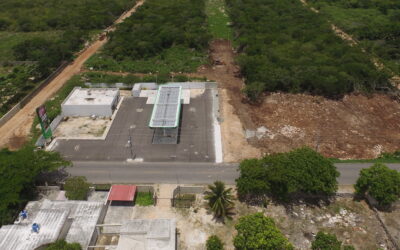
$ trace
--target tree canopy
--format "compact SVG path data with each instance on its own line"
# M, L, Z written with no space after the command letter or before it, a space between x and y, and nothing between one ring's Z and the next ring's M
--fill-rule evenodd
M350 46L333 32L330 24L324 16L314 13L297 0L249 0L245 1L239 0L227 0L230 14L236 34L236 44L240 53L238 60L242 73L246 79L246 86L245 91L250 98L255 99L264 91L304 92L332 98L340 97L344 94L355 91L371 91L378 87L390 87L387 73L377 70L368 55L362 52L360 48Z
M59 240L46 246L44 250L80 250L82 249L80 244L78 243L68 243L64 240Z
M106 47L105 52L117 60L122 60L126 58L132 58L136 59L150 57L160 53L164 50L179 45L198 50L203 50L208 47L208 42L211 36L208 31L205 12L205 0L151 0L145 2L136 13L119 25L117 30L110 34L110 40Z
M12 222L13 217L18 209L27 201L33 197L35 180L40 173L54 170L71 164L67 161L63 160L59 154L54 152L40 151L42 150L37 151L32 147L27 146L17 151L10 151L7 149L0 150L0 221L0 225L3 224Z
M239 167L240 175L236 182L239 195L242 198L254 196L266 195L270 194L278 198L286 198L291 194L297 193L314 194L331 195L337 190L338 186L337 177L339 177L339 173L334 165L331 161L320 154L309 148L305 147L286 153L281 153L270 155L258 160L254 159L246 160L242 161Z
M111 24L116 17L125 10L131 7L136 2L133 0L71 0L66 1L52 0L2 0L0 3L0 30L18 31L29 32L33 31L56 30L75 29L88 30L104 28Z
M209 250L223 250L224 248L223 244L221 240L218 236L214 235L211 235L207 240L206 245L206 249Z
M341 250L341 248L342 242L337 239L336 235L322 232L320 232L322 231L318 232L315 239L312 243L312 250Z
M226 188L224 183L220 181L216 181L215 180L214 185L210 185L208 186L209 190L205 192L205 198L208 202L208 204L210 208L214 213L214 215L218 218L223 218L225 217L230 218L230 212L233 208L234 206L234 202L233 204L234 197L232 193L232 188Z
M67 179L64 185L64 188L66 192L66 197L70 200L86 200L89 190L90 185L87 182L85 177L81 176L75 176L77 177L72 177Z
M390 205L394 202L398 200L400 196L400 174L398 171L390 169L385 165L381 163L377 163L372 166L361 170L360 175L355 185L354 185L356 193L363 196L367 194L371 195L379 204L385 206Z
M261 249L265 250L288 249L294 249L293 247L281 232L276 226L273 219L265 216L261 212L241 217L235 227L237 231L237 234L234 238L234 245L236 249L241 250L256 250Z

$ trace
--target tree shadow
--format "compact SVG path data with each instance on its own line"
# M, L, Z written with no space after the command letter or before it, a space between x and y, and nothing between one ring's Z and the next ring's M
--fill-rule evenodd
M66 168L62 168L52 171L48 171L40 173L37 177L35 183L40 186L41 185L45 185L43 186L50 185L59 185L65 182L65 181L69 175L69 174L66 170Z

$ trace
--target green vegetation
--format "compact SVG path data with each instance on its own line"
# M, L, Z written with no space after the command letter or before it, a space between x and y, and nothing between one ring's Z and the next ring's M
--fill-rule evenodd
M204 197L208 202L208 204L210 208L214 214L215 217L220 218L226 218L224 217L231 218L230 213L234 206L233 199L234 201L234 197L232 194L232 188L226 188L224 183L220 181L216 181L215 180L214 185L209 185L208 188L209 190L205 192L205 197Z
M211 235L207 240L206 245L206 249L209 250L223 250L224 248L223 242L221 240L218 236L214 235Z
M160 0L151 0L145 2L138 12L133 15L120 25L117 30L110 34L110 40L100 55L97 55L88 62L87 66L95 69L110 70L120 70L134 72L160 72L165 73L182 71L187 72L194 71L197 67L206 62L206 57L205 52L208 46L208 42L211 36L208 32L206 23L205 6L205 0L172 0L168 1Z
M377 163L369 168L363 169L360 172L360 176L354 186L357 194L364 196L367 194L371 196L382 206L389 206L400 198L400 173L387 167L387 166L380 163Z
M0 30L29 32L36 31L76 29L77 30L89 30L108 27L124 10L126 10L134 5L135 1L131 0L87 0L83 1L79 0L70 0L61 2L57 0L2 0L0 3Z
M210 32L214 38L221 39L233 40L233 31L229 26L231 21L229 16L226 11L226 7L225 0L206 0L206 11L208 19L208 23Z
M77 176L75 177L71 177L67 179L64 185L64 190L66 191L65 196L70 200L86 200L89 190L90 185L89 184L86 180L86 178L82 176Z
M12 223L17 213L25 204L28 201L35 197L35 182L37 177L40 173L55 170L60 167L64 167L71 164L67 161L63 160L58 153L43 151L37 151L32 147L25 147L17 151L10 151L7 149L0 150L0 172L1 176L0 181L0 225Z
M191 72L196 71L197 68L202 65L208 63L207 55L205 53L201 52L181 46L175 46L164 50L155 56L139 59L126 58L120 61L115 60L111 57L101 53L96 54L87 61L85 65L88 68L92 68L96 70L102 70L119 72L120 71L124 72L145 73L154 73L158 72L162 74L167 74L170 72Z
M273 219L265 216L261 213L257 213L241 217L238 223L235 227L237 231L237 234L234 238L234 245L236 249L244 250L261 249L265 250L288 249L294 249L293 247L278 228L277 228Z
M330 159L335 163L400 163L400 151L396 151L392 153L383 153L378 157L374 159L360 159L342 160L334 158Z
M0 93L0 116L4 115L10 108L18 102L38 85L64 61L68 61L73 58L73 54L82 48L85 41L90 40L90 36L109 25L125 10L133 6L136 0L88 0L84 1L76 0L63 1L53 0L1 0L0 5Z
M142 206L150 206L154 205L154 203L153 194L150 192L138 192L136 195L135 201L135 205Z
M182 208L187 208L191 207L196 199L196 198L195 194L178 194L175 198L174 196L173 207Z
M289 198L291 194L301 193L306 194L330 195L337 191L338 186L337 177L339 177L339 173L331 161L313 150L305 147L286 153L273 154L260 159L251 159L242 161L239 167L240 175L236 182L239 196L244 200L267 195L271 195L279 199Z
M391 86L388 82L388 74L377 70L367 54L363 53L359 48L349 46L331 30L330 24L323 16L313 12L303 5L300 1L290 0L267 0L263 1L253 0L244 1L238 0L227 0L230 15L236 32L238 49L241 54L238 58L238 62L246 79L246 85L245 92L251 100L256 100L265 91L304 92L334 98L353 91L372 91L377 87Z
M80 250L82 249L79 243L68 243L64 240L57 240L57 241L48 245L43 249L46 250Z
M391 0L372 0L368 1L362 0L354 0L350 1L342 0L309 0L315 8L319 9L320 13L328 17L332 22L355 38L360 41L360 46L370 53L379 57L383 63L397 74L400 74L400 20L400 2Z
M312 243L312 250L340 250L341 248L342 242L337 239L336 235L331 234L322 232L318 232L315 239Z

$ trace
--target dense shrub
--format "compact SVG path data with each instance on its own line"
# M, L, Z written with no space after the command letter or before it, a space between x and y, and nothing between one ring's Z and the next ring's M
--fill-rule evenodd
M224 249L223 244L221 240L218 236L214 235L211 235L207 240L206 245L206 249L209 250L222 250Z
M38 175L43 172L48 171L55 170L60 167L69 165L71 163L64 161L58 153L43 151L37 151L32 147L26 147L17 151L10 151L6 149L0 150L0 171L1 175L0 182L0 226L4 224L12 222L13 218L17 210L23 207L24 203L34 198L35 182Z
M79 243L68 243L64 240L59 240L57 241L52 243L48 245L43 249L45 250L80 250L82 249Z
M71 0L66 1L50 0L0 0L0 30L21 31L25 32L51 30L79 29L86 30L99 29L104 28L112 23L114 19L118 16L125 10L131 7L136 2L133 0Z
M239 196L245 199L248 197L268 195L270 194L278 198L287 198L289 195L297 193L325 195L331 195L337 190L338 186L337 178L339 174L332 162L318 153L309 148L301 148L287 153L281 153L270 155L258 160L254 159L242 161L239 167L240 175L236 182Z
M253 249L274 250L279 249L283 250L290 249L294 249L293 247L281 232L276 226L273 219L265 216L261 212L241 217L235 227L237 231L237 234L234 238L234 245L236 249L244 250L247 249Z
M205 6L204 0L171 0L167 1L161 0L149 0L133 15L120 25L117 30L110 35L110 40L106 47L105 52L109 55L118 60L122 60L128 58L144 58L153 56L165 50L174 46L181 45L198 50L206 49L210 38L207 28L206 16L204 12Z
M368 194L378 201L379 204L385 206L389 205L398 200L400 196L400 174L398 171L390 169L385 164L377 163L369 168L363 169L360 172L360 176L354 186L357 194L362 195Z
M72 177L67 179L64 185L64 188L66 192L65 194L68 199L71 200L86 200L89 190L90 185L87 182L85 177L79 176L75 176L77 177Z
M380 57L386 65L398 74L400 73L400 1L384 0L373 0L369 1L361 0L354 0L350 1L344 0L309 0L315 8L319 9L321 14L327 16L334 23L357 39L361 41L361 46L370 52Z
M336 235L331 234L322 232L318 232L315 239L312 243L312 250L341 250L341 248L342 242L337 239Z
M339 97L344 94L354 91L372 91L378 86L389 86L387 74L376 69L369 57L358 48L349 46L331 30L329 22L321 15L316 14L305 7L297 0L250 0L246 1L238 0L227 0L230 14L236 34L236 44L241 55L237 58L246 79L247 88L245 90L249 97L255 99L264 91L306 92L329 97Z

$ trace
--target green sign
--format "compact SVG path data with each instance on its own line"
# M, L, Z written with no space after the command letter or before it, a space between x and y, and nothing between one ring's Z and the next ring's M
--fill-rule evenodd
M48 139L52 137L52 132L50 126L50 122L47 115L46 109L44 105L42 105L36 109L37 116L38 116L43 136L46 139Z

